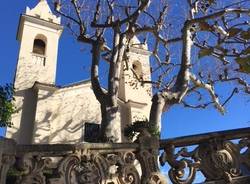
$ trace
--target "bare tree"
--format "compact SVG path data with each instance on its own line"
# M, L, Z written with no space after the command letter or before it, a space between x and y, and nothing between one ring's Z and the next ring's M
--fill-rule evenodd
M250 68L250 25L249 21L250 11L250 0L235 1L215 0L184 0L180 1L166 0L120 0L74 0L68 1L55 1L55 11L60 15L66 18L68 27L81 43L90 44L92 57L91 80L96 99L101 103L102 119L102 140L107 141L117 140L112 131L112 126L115 122L118 110L117 100L121 65L132 38L136 36L141 42L147 44L152 54L151 58L152 70L152 81L148 81L138 78L141 83L151 82L155 92L153 96L149 122L150 126L157 128L161 121L161 115L175 104L182 104L186 107L195 108L205 108L212 104L221 114L225 112L224 107L234 94L240 91L249 94L250 88L248 84ZM98 71L101 60L107 60L109 64L108 84L107 91L103 90L100 83ZM225 85L230 82L234 84L228 97L222 97L216 93L216 87L220 84Z

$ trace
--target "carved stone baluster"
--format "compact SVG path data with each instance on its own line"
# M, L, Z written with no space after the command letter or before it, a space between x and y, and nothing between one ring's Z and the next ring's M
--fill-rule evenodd
M77 172L76 174L78 167L79 169L80 163L80 157L76 154L71 154L63 157L61 161L59 161L57 171L59 175L59 178L56 178L50 179L50 183L67 184L73 184L73 183L77 184L77 180L76 178Z
M96 153L97 154L85 153L82 154L80 153L76 154L71 154L67 156L64 157L59 163L58 169L59 177L61 178L55 179L51 179L50 182L52 183L73 184L102 184L104 180L103 179L105 175L107 170L107 166L106 162L101 156Z
M139 184L141 183L140 178L138 171L135 166L135 154L132 152L122 152L120 155L121 161L120 163L121 165L119 169L119 183L124 184Z
M158 162L158 155L159 145L159 141L157 138L148 136L144 136L139 138L140 146L140 150L137 154L136 156L140 163L142 171L141 182L143 184L167 184L166 177L164 177L161 173L159 169Z
M5 184L6 180L7 173L9 169L15 162L15 156L11 155L2 155L0 164L0 182L1 184Z
M19 177L16 183L19 184L28 184L32 183L37 184L46 184L46 179L43 173L45 168L49 165L51 161L50 158L43 158L38 155L30 155L28 154L21 157L17 160L17 168L23 172L23 175Z
M4 138L0 140L0 184L4 184L6 183L6 179L7 173L9 169L15 162L15 152L16 144L14 140L6 139Z
M240 151L238 147L231 142L229 141L221 142L223 141L213 141L209 143L204 143L199 146L198 148L197 155L201 160L200 170L204 175L205 176L207 181L224 179L227 183L231 183L233 178L241 175L240 164Z
M134 162L135 160L135 153L127 151L109 152L108 153L95 151L85 151L87 150L79 152L78 154L71 154L63 158L59 163L58 170L59 178L50 179L50 183L76 184L105 184L109 183L118 184L141 184L138 172L135 168Z

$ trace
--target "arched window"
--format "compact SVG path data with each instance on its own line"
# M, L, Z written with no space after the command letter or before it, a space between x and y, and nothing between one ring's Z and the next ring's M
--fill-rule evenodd
M33 48L33 53L43 55L45 55L46 44L43 40L39 39L35 39L34 41Z
M138 61L134 61L136 62L133 62L132 66L133 70L139 79L142 79L143 77L142 70L142 66L140 62Z

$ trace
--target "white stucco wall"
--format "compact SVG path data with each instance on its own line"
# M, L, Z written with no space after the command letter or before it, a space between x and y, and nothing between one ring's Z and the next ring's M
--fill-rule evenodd
M39 89L36 113L36 116L34 124L34 136L33 143L75 143L83 141L84 131L84 122L95 123L100 123L101 119L100 106L95 97L91 88L90 83L67 87L52 92L47 90Z

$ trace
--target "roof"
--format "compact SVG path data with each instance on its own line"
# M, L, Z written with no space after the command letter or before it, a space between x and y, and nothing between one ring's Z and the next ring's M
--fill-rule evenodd
M32 88L34 88L34 87L39 89L54 90L64 89L67 88L79 86L85 84L91 84L91 80L84 80L77 82L62 86L53 84L43 83L36 81L33 86Z
M51 84L44 83L38 82L36 81L33 86L32 88L40 89L42 90L55 91L59 90L64 89L75 87L87 86L91 86L91 80L87 79L89 80L84 80L77 82L62 86ZM147 105L147 103L142 103L130 100L127 101L127 102L123 100L120 98L118 98L118 103L121 104L128 105L132 107L140 107L140 108ZM105 91L107 90L103 88Z
M26 15L34 16L35 17L39 17L41 19L58 24L60 24L61 20L61 18L56 16L56 15L53 14L46 0L40 0L40 2L32 9L31 10L28 6L26 9Z

